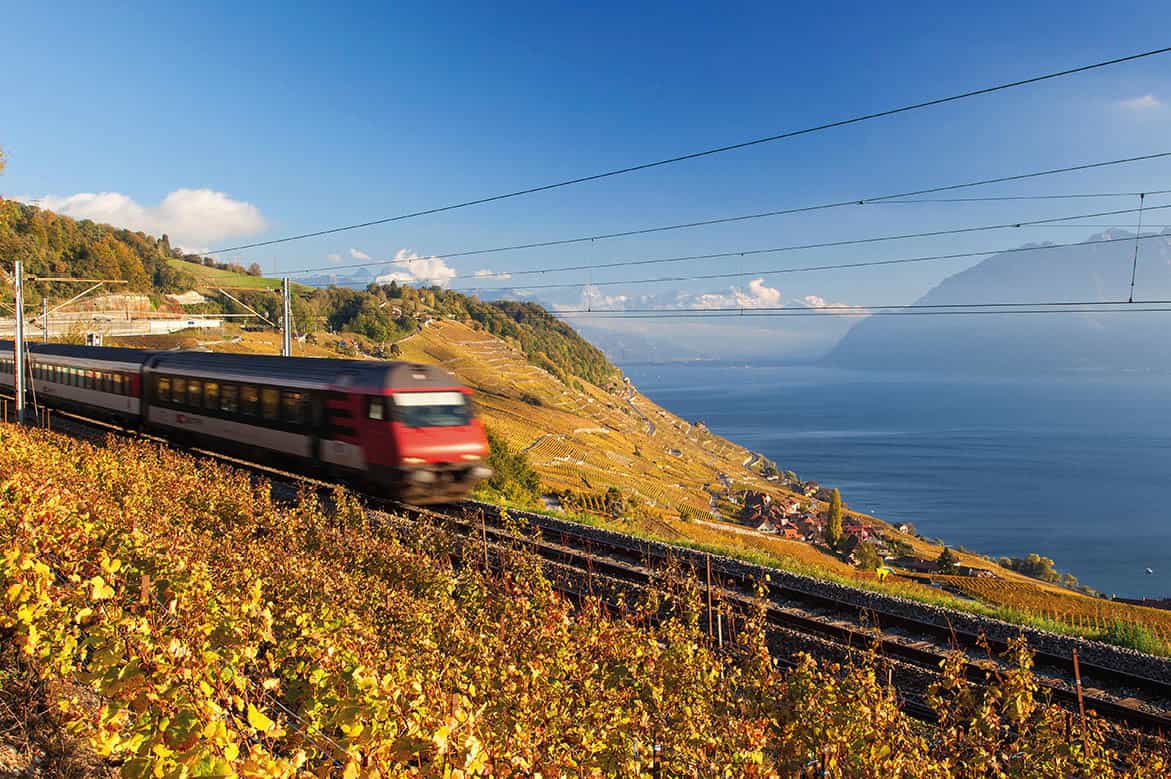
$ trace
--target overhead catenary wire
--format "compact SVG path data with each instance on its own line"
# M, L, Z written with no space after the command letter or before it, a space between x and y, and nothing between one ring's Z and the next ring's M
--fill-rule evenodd
M881 204L911 204L954 203L1009 201L1045 200L1062 199L1090 199L1120 197L1150 196L1171 193L1170 189L1145 191L1081 193L990 196L960 197L956 198L921 198L902 200L884 199L874 199L870 202L877 202L881 200Z
M912 310L1046 308L1096 307L1123 307L1133 305L1153 306L1158 305L1171 305L1171 299L1156 299L1152 300L1030 301L1005 301L926 304L917 303L903 304L828 304L813 306L721 306L690 308L636 308L587 310L559 308L555 312L559 314L612 313L672 313L677 311L703 314L709 312L758 312L762 313L777 312L805 313L820 312L834 313L853 312L857 313L883 311Z
M726 145L537 186L369 221L257 242L213 250L204 254L215 254L273 245L364 228L494 202L628 174L788 139L914 111L1077 74L1171 52L1171 46L1155 49L999 84L874 112Z
M458 274L443 277L445 282L458 279L477 278L481 280L495 278L508 279L514 276L547 274L561 272L591 271L623 267L628 267L741 257L785 252L868 244L884 242L1038 226L1050 226L1072 220L1137 213L1138 209L1117 210L1035 220L1026 220L988 225L851 239L745 250L733 250L712 253L656 258L617 260L611 262L500 271L490 273ZM489 290L497 287L452 287L462 291ZM311 287L332 287L334 282L303 285ZM1145 208L1149 211L1171 208L1169 204ZM550 287L582 286L578 283L545 285ZM429 278L419 278L418 281L427 282ZM1122 240L1134 240L1131 236ZM1160 236L1143 236L1147 238Z
M539 275L558 272L593 271L622 267L630 267L749 256L816 249L870 244L894 241L964 234L1047 225L1072 220L1136 213L1139 209L1118 210L1032 220L1019 221L950 229L897 234L833 241L817 242L747 250L734 250L702 254L655 258L619 260L611 262L504 271L492 274L457 274L446 279L508 277L524 275ZM1171 208L1169 204L1147 208L1147 212ZM1124 240L1134 240L1129 236Z
M944 254L792 267L745 270L705 274L691 274L675 276L589 282L585 285L579 282L557 283L525 284L524 290L547 289L569 289L583 286L596 287L659 283L682 282L737 278L745 276L763 276L850 269L963 259L996 254L1005 254L1069 248L1082 246L1130 242L1137 239L1128 236L1067 243L1049 243L1040 245L980 250ZM507 290L503 287L451 287L452 291L465 292L483 292ZM1142 236L1136 240L1148 240L1168 237L1157 234Z
M539 248L548 248L609 239L634 237L658 233L726 224L854 206L861 206L923 195L1025 180L1054 175L1154 160L1171 157L1171 151L1149 154L990 178L875 196L854 197L823 203L657 226L581 236L427 255L427 259L449 259ZM406 265L423 258L403 258L395 257L351 263L321 266L290 271L287 275L302 275L310 273L334 273L338 271L391 264Z
M846 317L850 318L882 316L1001 316L1046 314L1055 315L1082 314L1171 313L1171 301L1164 301L1156 307L1122 302L1109 304L1116 307L1085 306L1074 308L1029 308L1005 309L981 307L975 304L968 310L893 311L879 310L825 310L818 308L779 310L764 310L751 308L710 310L706 314L703 309L673 310L664 310L653 313L647 312L624 313L619 311L567 312L553 312L557 315L602 319L713 319L729 317L745 318L800 317Z

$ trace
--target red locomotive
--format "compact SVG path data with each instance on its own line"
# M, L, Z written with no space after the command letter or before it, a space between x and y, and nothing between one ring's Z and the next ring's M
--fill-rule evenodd
M450 374L434 366L400 362L363 361L185 352L164 352L49 344L29 344L31 385L38 403L140 429L180 442L249 459L359 484L365 489L419 503L458 499L492 472L486 466L488 446L482 423L474 417L467 390ZM11 390L13 383L13 343L0 341L0 388Z

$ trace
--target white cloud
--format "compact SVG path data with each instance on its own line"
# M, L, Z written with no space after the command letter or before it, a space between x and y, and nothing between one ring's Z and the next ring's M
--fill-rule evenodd
M512 278L512 274L505 272L496 272L484 267L483 269L477 270L474 275L478 278L492 277L497 279L506 280Z
M350 256L355 259L362 261L367 261L371 259L371 256L360 250L352 247L349 251Z
M1120 101L1118 105L1129 110L1142 111L1160 108L1165 104L1151 93L1142 96Z
M763 278L759 278L750 281L746 289L734 286L730 287L728 293L708 293L695 296L691 299L691 307L703 309L736 307L751 308L780 307L782 297L779 289L770 287L765 284Z
M597 285L584 285L579 306L592 310L619 310L624 308L629 299L627 295L605 295ZM569 308L572 306L565 306L561 308Z
M331 253L327 255L328 262L336 263L340 262L342 258L340 254L336 253Z
M401 269L392 271L378 276L375 281L380 284L387 284L391 282L406 283L420 282L430 285L445 286L456 274L456 270L447 264L443 259L434 257L420 258L416 254L405 249L400 249L396 254L393 262Z
M249 203L233 199L223 193L207 189L178 189L168 194L157 206L141 205L126 195L114 192L84 193L63 196L47 194L36 201L39 206L77 219L86 219L155 235L167 234L172 244L188 251L199 251L210 245L231 237L254 235L266 229L267 223L257 207Z
M819 309L827 309L827 313L846 315L870 314L869 310L864 307L840 303L831 303L821 296L813 295L807 295L800 299L799 304L806 308Z

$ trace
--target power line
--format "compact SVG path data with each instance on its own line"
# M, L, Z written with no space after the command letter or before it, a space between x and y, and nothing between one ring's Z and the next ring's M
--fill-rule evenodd
M750 250L737 250L722 252L661 258L623 260L596 264L553 267L487 274L478 278L489 278L501 275L513 276L626 267L739 257L794 251L870 244L874 243L962 234L1045 225L1077 219L1091 218L1136 213L1139 209L1118 210L1034 220L1028 220L970 227L842 240L801 244ZM1170 204L1145 208L1147 212L1171 208ZM466 274L449 277L453 278L470 278Z
M1133 237L1108 238L1078 242L982 250L956 253L843 263L780 268L744 270L707 274L694 274L626 280L613 280L592 282L587 286L596 287L738 278L749 276L764 276L794 273L841 270L970 258L988 255L1048 250L1154 239L1167 237L1159 235L1146 235L1137 239ZM569 283L525 284L524 289L564 289L585 286L580 282ZM469 292L481 292L505 289L500 287L452 287L452 291Z
M681 312L703 314L708 312L763 313L781 312L810 315L817 312L834 313L859 313L885 311L987 309L1102 307L1171 305L1171 300L1152 300L1042 301L1001 301L980 303L900 304L865 305L859 304L830 304L795 308L791 306L721 306L689 309L647 308L613 309L596 311L588 309L557 309L557 314L652 314Z
M1041 200L1121 197L1150 196L1171 193L1171 190L1155 190L1143 192L1136 191L1130 192L1060 194L972 197L960 198L923 198L908 200L901 200L881 199L883 204L951 203L974 202Z
M661 258L620 260L607 263L561 266L470 274L457 274L446 277L445 281L470 278L490 279L495 278L507 279L515 276L577 271L589 271L619 267L626 267L739 257L822 248L827 248L902 240L1037 226L1046 226L1073 220L1136 213L1139 209L1123 209L1036 220L1025 220L1014 222L944 230L909 233L836 241L801 244L750 250L735 250L722 252ZM1171 208L1170 204L1146 208L1146 212ZM423 258L402 261L409 266L413 262L421 262ZM328 287L332 284L306 284L305 286ZM459 288L469 290L493 289L482 287ZM551 286L579 286L572 284Z
M438 207L365 222L215 250L205 254L215 254L278 244L389 223L517 197L622 175L787 139L891 116L1067 76L1171 52L1171 47L1164 47L1064 70L972 90L957 94L852 117L736 143L548 184Z
M713 313L705 314L698 310L680 311L664 311L658 314L640 313L629 314L606 312L553 312L558 315L580 316L598 319L647 319L718 318L839 317L852 318L878 316L985 316L1095 314L1147 313L1171 313L1171 307L1163 306L1135 306L1113 308L1092 307L1062 308L975 309L969 310L898 311L823 311L819 309L804 309L784 311L766 311L756 314L757 309L718 310Z
M1006 183L1053 175L1171 157L1171 152L1158 153L1044 170L871 197L858 197L825 203L726 217L715 218L653 227L496 247L428 255L428 259L447 259L537 248L545 248L617 238L631 237L671 231L747 221L757 219L884 202L905 198L1001 183ZM390 258L291 271L288 275L300 275L308 273L327 273L342 270L390 264L404 265L417 260Z

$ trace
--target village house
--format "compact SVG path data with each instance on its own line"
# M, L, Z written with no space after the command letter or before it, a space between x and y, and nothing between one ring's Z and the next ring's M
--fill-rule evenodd
M773 524L771 520L767 518L761 519L753 525L754 529L758 532L768 534L776 534L778 531L777 527Z
M892 566L916 573L932 573L936 571L936 565L935 561L907 556L902 556L889 561Z
M855 516L845 516L842 525L843 531L843 535L857 537L861 540L868 540L871 534L869 528L864 524Z

